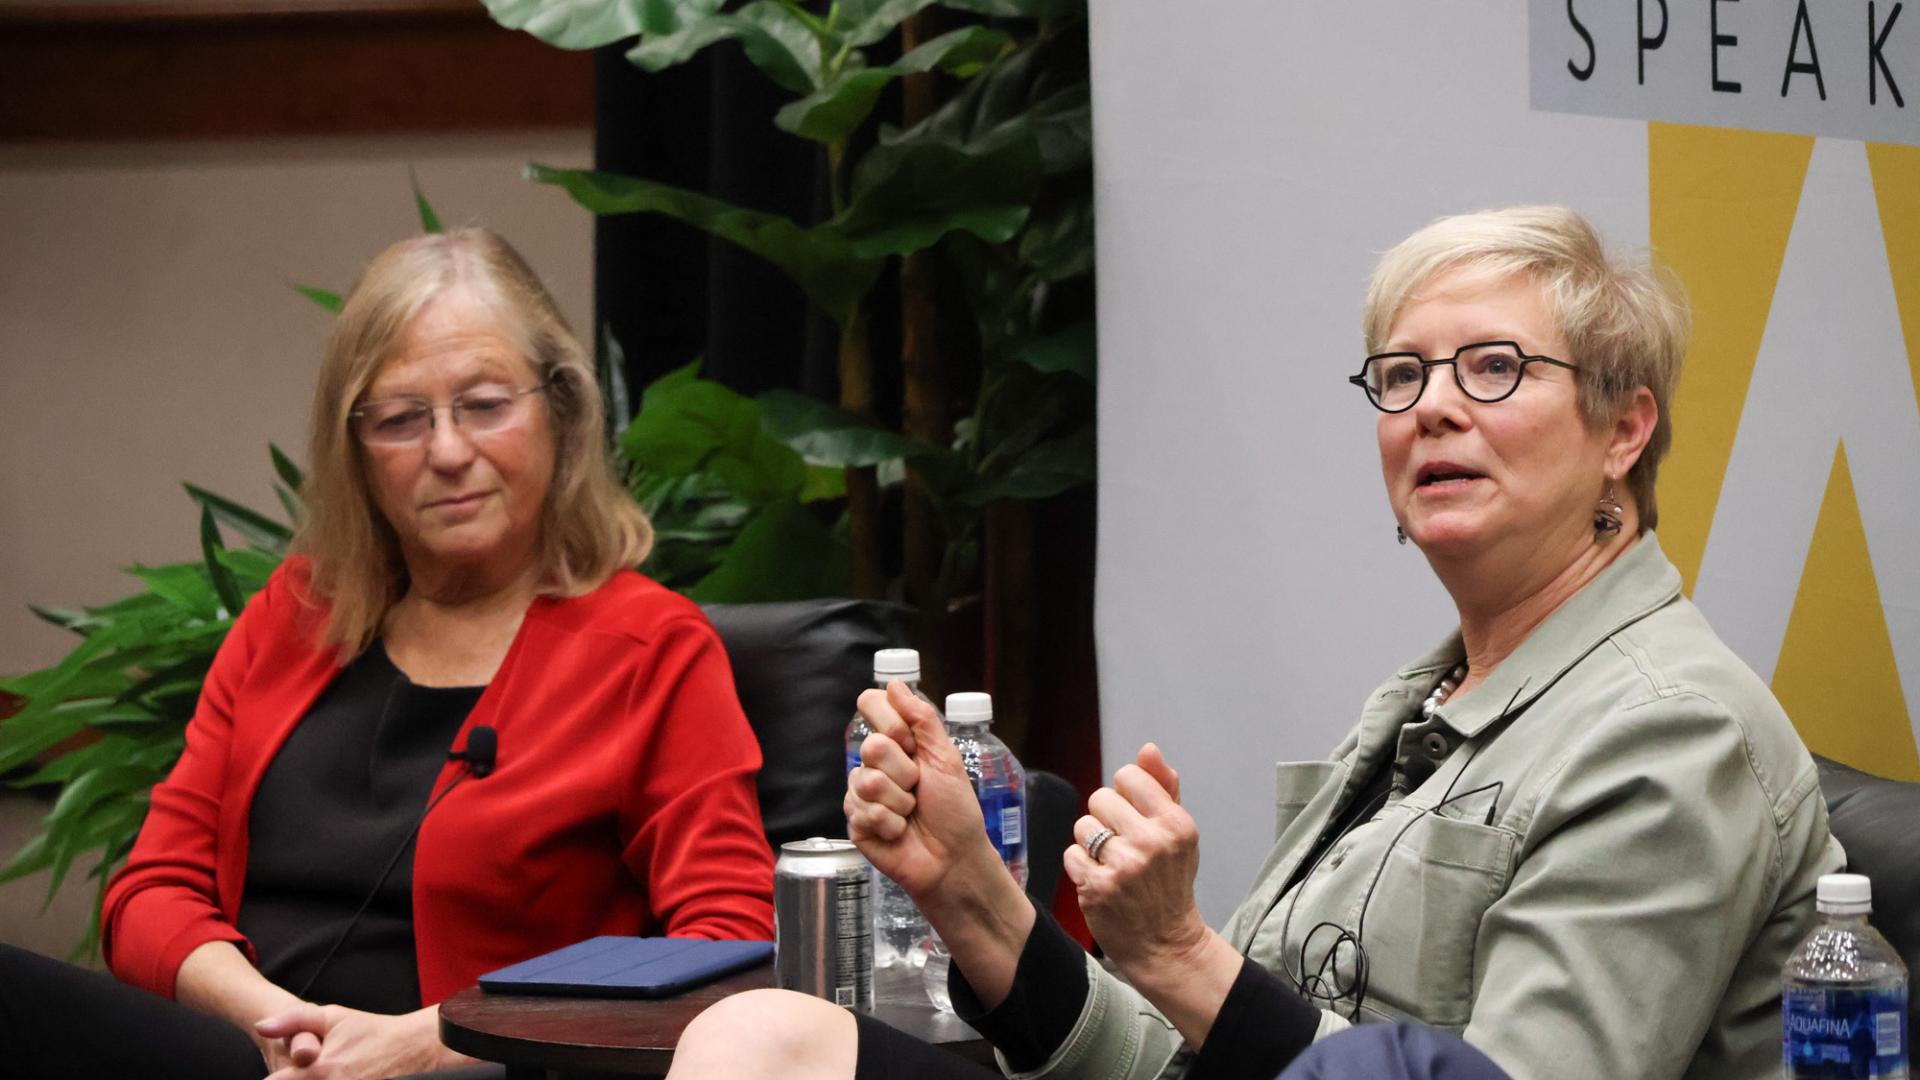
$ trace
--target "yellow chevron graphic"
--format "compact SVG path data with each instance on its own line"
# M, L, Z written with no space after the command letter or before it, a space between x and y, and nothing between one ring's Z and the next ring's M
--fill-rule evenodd
M1875 774L1920 782L1920 754L1915 745L1843 443L1838 446L1772 687L1812 751Z
M1673 405L1677 438L1660 480L1660 539L1691 591L1700 571L1812 150L1811 137L1649 123L1650 235L1656 256L1680 275L1694 307L1694 340ZM1920 764L1846 453L1842 444L1836 454L1772 683L1807 744L1818 753L1880 775L1920 781ZM1867 150L1910 365L1920 388L1920 148L1872 145ZM1822 446L1834 433L1808 431L1809 443Z
M1650 237L1655 256L1681 276L1694 310L1694 339L1672 407L1676 433L1671 455L1661 467L1658 495L1660 544L1681 572L1688 592L1696 582L1812 150L1812 137L1669 124L1649 122Z

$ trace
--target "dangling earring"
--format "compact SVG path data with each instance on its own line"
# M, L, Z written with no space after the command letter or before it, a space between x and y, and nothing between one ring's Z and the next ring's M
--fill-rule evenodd
M1608 488L1596 505L1594 515L1594 527L1597 539L1603 538L1619 533L1622 528L1624 508L1617 500L1614 485L1610 477Z
M1397 542L1401 545L1406 545L1409 539L1402 526L1396 524L1396 530Z

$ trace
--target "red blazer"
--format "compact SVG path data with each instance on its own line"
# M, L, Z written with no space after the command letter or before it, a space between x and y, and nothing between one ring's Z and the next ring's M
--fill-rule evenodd
M761 755L737 700L728 663L717 636L693 603L628 570L584 597L535 600L503 662L453 743L464 747L468 728L491 724L498 734L497 768L487 778L466 778L427 815L414 849L414 929L422 1001L435 1004L491 970L600 933L770 940L772 865L753 786ZM261 775L293 728L341 669L336 653L315 643L324 612L306 597L304 562L283 565L239 617L209 671L179 764L152 793L151 809L128 860L107 890L102 917L106 961L122 980L171 997L181 960L205 941L231 940L252 958L251 946L235 928L247 863L249 811ZM466 770L449 762L435 781L438 794Z

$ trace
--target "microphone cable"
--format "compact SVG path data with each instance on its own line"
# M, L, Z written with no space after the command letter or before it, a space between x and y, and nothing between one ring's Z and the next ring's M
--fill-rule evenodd
M465 770L429 801L401 844L394 849L378 877L350 919L294 995L305 1001L311 988L354 930L402 856L412 846L431 811L469 777L483 778L492 771L497 747L495 730L489 725L478 725L470 730L463 749L448 752L448 760L463 762ZM480 746L475 746L476 736L480 736Z

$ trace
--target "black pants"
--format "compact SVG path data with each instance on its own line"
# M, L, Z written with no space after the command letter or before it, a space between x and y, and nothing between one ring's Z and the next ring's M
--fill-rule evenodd
M89 971L7 945L0 945L0 1052L7 1060L7 1075L24 1078L176 1077L182 1080L258 1080L267 1073L256 1044L239 1027L123 983L106 974Z

